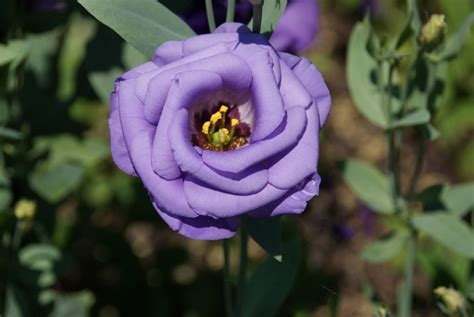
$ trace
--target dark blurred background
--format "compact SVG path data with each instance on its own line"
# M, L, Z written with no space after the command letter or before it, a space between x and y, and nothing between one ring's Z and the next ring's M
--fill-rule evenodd
M220 242L206 242L187 239L170 230L155 213L139 181L120 172L111 162L108 141L108 97L114 78L125 70L143 62L145 58L112 31L95 20L74 1L62 2L45 8L36 6L32 1L14 21L9 13L7 0L0 0L0 38L6 38L6 29L13 23L22 22L24 35L30 40L16 107L11 108L8 125L19 130L26 136L20 140L2 143L11 194L2 202L11 210L22 198L34 201L37 207L36 217L29 228L24 229L22 245L40 241L60 250L59 256L52 258L52 283L37 284L38 276L25 271L17 276L24 295L20 297L32 316L46 316L54 302L53 316L88 316L111 317L154 316L224 316L222 283L223 256ZM284 225L287 232L299 232L304 242L304 254L295 285L278 316L308 317L339 316L371 316L375 302L394 308L398 283L401 279L402 257L382 265L367 264L359 254L367 244L384 234L392 224L380 221L369 209L358 201L343 182L335 164L339 160L354 156L384 168L386 145L383 133L364 119L356 110L351 100L346 82L345 62L348 39L353 26L370 9L379 34L390 36L402 28L406 17L404 1L319 0L320 9L318 33L311 47L301 54L314 62L324 75L333 97L333 109L323 133L319 171L323 180L320 196L314 199L302 216L285 218ZM474 179L474 36L470 36L460 57L451 64L443 103L435 122L442 135L429 150L420 188L443 182L457 182ZM415 316L443 316L437 311L432 290L439 285L465 288L469 262L440 246L427 243L421 247L415 278ZM473 0L433 0L420 2L420 9L425 22L431 13L444 13L450 30L457 30L466 16L474 9ZM249 247L251 266L265 260L265 252L252 241ZM402 171L411 171L415 152L408 146L403 149ZM231 272L235 275L238 262L237 241L231 241ZM0 214L0 230L11 230L13 220ZM1 102L13 94L5 88ZM402 174L402 182L407 182L408 175ZM7 251L2 249L2 259L6 259Z

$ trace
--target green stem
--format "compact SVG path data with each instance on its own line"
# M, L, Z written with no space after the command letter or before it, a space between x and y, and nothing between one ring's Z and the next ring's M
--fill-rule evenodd
M207 0L205 1L206 7L206 11L208 23L210 31L211 32L212 32L216 29L216 25L213 7L212 0Z
M234 21L235 9L235 0L227 0L227 7L226 18L226 22L232 22Z
M240 251L240 263L239 267L238 286L238 293L237 312L237 316L241 316L240 315L242 311L243 299L245 293L246 281L247 270L248 258L248 234L245 228L241 227Z
M469 277L468 294L474 294L474 260L471 260L470 263L470 273ZM471 228L473 228L474 230L474 209L472 209L470 213L470 218Z
M404 272L404 283L401 290L400 294L399 303L399 317L411 317L412 305L413 279L415 266L416 254L416 241L417 237L416 232L412 232L410 239L408 243L407 253L405 261Z
M251 30L255 33L260 33L261 29L262 18L263 12L263 6L260 2L260 4L254 4L253 7L253 30Z
M229 240L225 239L223 241L224 264L224 288L225 304L226 316L228 317L232 317L233 315L233 308L231 292L230 272L229 249Z

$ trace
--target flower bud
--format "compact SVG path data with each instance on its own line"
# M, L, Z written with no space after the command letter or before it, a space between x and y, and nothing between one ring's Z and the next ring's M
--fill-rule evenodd
M428 22L423 26L419 39L420 43L425 45L432 46L439 44L444 38L447 32L447 25L445 21L445 16L438 14L433 14Z
M460 311L465 311L466 307L466 302L462 294L461 294L453 288L439 287L434 290L434 293L437 295L444 305L446 309L451 316L458 316Z
M36 213L36 202L24 199L21 199L16 203L14 211L15 217L20 220L26 220L34 218L34 217Z

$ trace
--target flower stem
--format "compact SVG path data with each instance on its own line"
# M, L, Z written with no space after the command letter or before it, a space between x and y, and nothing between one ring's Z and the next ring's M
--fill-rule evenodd
M238 291L237 312L236 316L240 316L242 311L243 299L245 292L247 270L248 256L248 234L245 228L241 227L240 251L240 263L239 267L238 286Z
M227 7L226 18L226 22L232 22L234 21L235 9L235 0L227 0Z
M262 18L263 12L263 7L262 3L258 3L260 4L254 4L253 7L253 27L252 31L255 33L260 33L261 29Z
M224 288L225 304L226 316L229 317L233 317L233 311L231 291L230 272L229 249L229 242L226 238L223 241L224 264Z
M208 23L210 31L211 32L212 32L216 29L216 25L213 7L212 2L212 0L207 0L205 1L206 7L206 11Z
M416 241L417 237L416 232L412 231L410 239L408 242L407 255L406 255L404 271L404 280L399 297L399 317L411 317L412 303L413 280L416 256Z

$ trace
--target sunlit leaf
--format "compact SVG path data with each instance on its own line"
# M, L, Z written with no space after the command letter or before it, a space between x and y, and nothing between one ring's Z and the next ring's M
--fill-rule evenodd
M431 116L429 111L425 109L420 109L405 115L405 116L397 120L390 125L391 128L395 128L411 126L420 125L426 123L430 121Z
M474 258L474 231L461 219L454 215L443 212L438 212L434 213L415 216L413 219L413 225L420 231L430 236L436 241L442 244L448 248L468 258Z
M263 3L263 10L261 27L260 32L268 37L270 37L284 12L287 6L287 0L265 0ZM249 23L249 28L252 29L253 23L253 18Z
M368 262L377 263L381 263L389 260L398 254L403 248L409 236L408 232L402 231L398 231L382 238L372 243L365 248L362 254L362 258Z
M378 79L377 74L377 62L369 53L366 46L368 42L370 34L369 22L367 18L362 22L357 23L352 32L349 42L347 57L347 78L350 91L356 106L361 113L370 121L377 126L384 128L388 127L388 121L381 104L381 95L377 83Z
M126 0L79 0L79 3L85 7L90 13L100 21L114 30L123 38L146 56L152 57L157 47L165 41L174 40L183 40L196 34L187 24L163 5L154 0L136 0L132 1Z
M355 194L374 211L384 214L389 214L395 211L394 203L390 193L390 188L388 178L378 170L364 162L357 160L347 160L339 165L344 179Z

